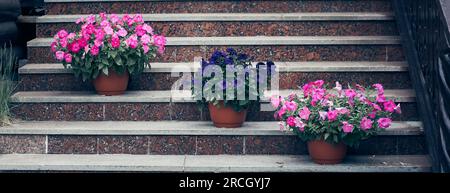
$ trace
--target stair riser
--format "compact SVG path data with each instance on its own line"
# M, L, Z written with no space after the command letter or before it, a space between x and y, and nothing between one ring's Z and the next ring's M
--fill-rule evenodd
M301 45L295 46L281 45L259 45L257 46L167 46L166 50L163 56L159 56L153 60L156 62L193 62L195 57L209 57L216 49L224 50L228 47L232 47L239 50L243 50L248 54L254 57L254 60L259 61L269 60L278 61L404 61L405 59L401 45ZM58 62L54 58L49 47L28 47L28 58L30 63L54 63Z
M194 37L217 36L379 36L389 36L398 35L398 33L395 22L387 21L346 22L286 22L279 21L275 22L148 22L154 28L156 33L171 37L183 37L187 36ZM51 24L37 24L36 29L37 37L53 37L59 30L64 29L72 32L77 31L77 25L73 23L53 23Z
M300 140L295 136L188 136L86 136L82 135L78 136L58 135L0 135L0 154L24 153L33 154L135 154L184 155L207 155L230 154L290 154L303 155L308 153L305 143ZM418 155L427 153L423 136L413 136L379 136L363 141L359 148L350 148L347 154L354 155Z
M180 120L193 121L210 120L208 110L199 110L198 106L194 103L180 103L175 103L20 103L12 104L12 112L15 118L23 120L34 121L145 121L168 120ZM394 120L403 121L418 121L416 103L402 103L402 115L394 115ZM247 121L274 121L273 112L269 111L260 112L259 110L255 109L247 114Z
M276 13L299 12L386 12L391 11L391 5L389 1L330 1L284 1L275 2L271 1L169 1L163 2L159 1L145 2L114 2L66 3L46 3L47 14L51 15L62 14L88 14L104 12L109 13L222 13L227 12L232 13L236 12L245 13L252 13L269 12Z
M410 81L408 72L331 72L290 72L292 73L281 72L279 75L279 85L280 89L297 89L299 85L302 85L312 80L324 79L327 82L333 82L338 81L345 85L350 84L363 83L369 85L376 83L382 83L386 89L405 89L412 88ZM25 91L78 91L95 90L89 81L83 82L81 78L77 78L72 74L22 74L20 77L20 90ZM127 90L170 90L179 77L171 77L171 73L144 73L139 76L132 77Z

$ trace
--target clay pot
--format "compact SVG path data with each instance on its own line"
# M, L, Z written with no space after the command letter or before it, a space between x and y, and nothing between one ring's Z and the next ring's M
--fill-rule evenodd
M309 154L313 161L318 164L336 164L341 163L345 156L346 155L347 147L344 143L335 144L331 144L323 140L316 140L314 141L308 141L307 143Z
M120 95L124 93L126 91L129 79L129 75L128 71L124 72L123 74L119 74L112 69L107 70L109 71L108 76L102 73L99 74L96 79L93 80L93 83L96 90L98 94L103 95L109 96Z
M208 104L208 106L210 114L211 119L216 127L221 128L234 128L241 127L246 118L247 110L243 110L239 112L237 112L231 107L225 107L223 103L223 101L222 101L216 106L215 106L211 103Z

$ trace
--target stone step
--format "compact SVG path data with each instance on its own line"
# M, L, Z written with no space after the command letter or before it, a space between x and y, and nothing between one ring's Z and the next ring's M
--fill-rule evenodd
M169 90L162 91L127 91L126 94L118 96L104 96L98 95L91 91L38 91L18 92L12 96L12 111L16 118L26 120L33 120L44 121L48 120L85 121L127 121L131 120L136 121L161 120L209 120L209 112L205 109L199 109L194 101L191 97L189 92L173 93ZM410 121L418 120L415 99L415 95L413 90L397 89L399 90L386 90L387 97L395 97L397 102L402 103L402 114L394 117L395 120ZM262 105L252 109L248 115L247 120L252 121L273 121L273 111L268 103L268 99L264 97ZM279 94L286 96L295 90L282 90ZM266 96L270 96L274 93L267 93Z
M410 81L407 64L404 62L275 62L279 73L280 89L295 89L309 81L324 78L328 82L338 81L345 85L349 84L362 83L370 84L375 83L382 83L386 89L404 89L412 87ZM73 74L70 69L65 69L62 64L51 63L49 64L27 64L19 69L20 79L20 90L25 91L86 91L93 90L93 85L89 82L83 82L80 78L76 78ZM152 63L151 69L145 69L144 73L139 76L133 76L129 85L129 90L170 90L172 86L179 78L178 73L172 76L171 72L177 72L190 73L198 70L199 63Z
M280 132L276 122L246 122L242 128L229 129L215 128L211 122L193 121L163 121L141 122L81 122L51 121L49 122L18 122L0 130L0 154L128 154L203 155L230 154L244 154L248 155L263 154L298 155L307 154L306 144L300 140L290 132ZM426 154L427 152L420 122L394 122L392 127L383 132L378 136L363 141L358 148L349 148L349 155L400 155L404 154L415 155Z
M143 19L154 28L155 32L169 37L186 36L194 37L211 36L320 36L374 36L379 35L386 36L399 34L392 13L352 13L212 13L178 14L143 14ZM22 16L19 20L25 22L32 22L36 24L36 37L53 37L59 30L64 29L71 31L75 31L79 28L75 22L78 18L88 16L86 15L48 15L37 17L33 19Z
M391 4L388 0L365 1L358 0L344 1L340 0L332 1L320 0L322 1L303 1L283 0L275 2L271 1L205 1L199 1L185 0L179 1L143 0L139 1L133 0L45 0L47 14L53 15L60 14L87 14L104 12L109 13L255 13L276 12L280 13L301 12L384 12L391 11Z
M233 47L238 50L242 50L254 57L255 60L262 61L270 59L276 61L405 61L401 44L400 37L396 36L244 36L240 37L168 37L166 50L163 56L158 56L153 62L193 62L195 57L208 57L217 49L225 50L228 47ZM52 38L37 38L28 42L28 58L31 63L54 63L56 62L49 48Z
M308 156L264 155L215 155L211 156L173 155L41 155L11 155L0 155L0 171L7 171L11 172L24 171L39 171L43 172L48 171L71 171L82 172L86 171L105 172L201 172L212 173L245 172L257 173L260 172L431 172L431 166L429 158L425 155L371 156L348 156L342 164L332 165L322 165L314 164Z

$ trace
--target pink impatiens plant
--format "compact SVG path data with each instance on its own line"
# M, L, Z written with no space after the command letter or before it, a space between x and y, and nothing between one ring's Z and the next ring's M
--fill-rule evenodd
M54 36L54 40L51 44L51 49L56 59L66 67L70 67L74 72L76 76L82 75L83 80L94 79L101 73L108 75L108 71L112 69L121 74L127 71L131 74L139 73L143 71L146 66L150 67L149 60L164 52L166 43L166 38L160 35L154 34L152 26L145 24L141 14L131 15L126 14L122 16L113 14L109 15L102 13L96 15L92 15L78 19L76 23L79 27L77 32L70 33L65 30L61 30Z
M285 98L278 96L271 97L271 104L277 109L274 115L279 121L280 129L285 130L291 130L304 141L323 140L332 144L343 143L350 146L357 146L361 140L366 139L376 134L381 130L390 127L392 121L391 117L393 113L401 113L400 104L396 105L394 101L386 99L382 84L375 84L370 88L364 88L358 84L355 89L349 88L344 90L338 81L333 89L327 89L322 80L318 80L304 85L302 88L302 94L292 94Z

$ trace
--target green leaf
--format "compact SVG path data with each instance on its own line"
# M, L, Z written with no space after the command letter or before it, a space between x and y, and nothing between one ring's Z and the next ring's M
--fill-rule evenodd
M108 68L103 68L102 71L104 74L108 76L109 72L108 73Z

